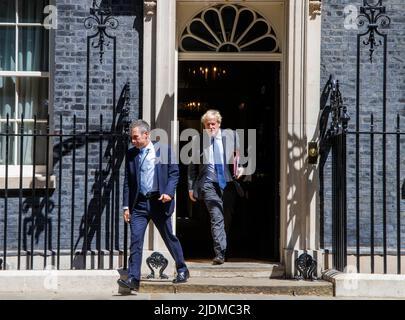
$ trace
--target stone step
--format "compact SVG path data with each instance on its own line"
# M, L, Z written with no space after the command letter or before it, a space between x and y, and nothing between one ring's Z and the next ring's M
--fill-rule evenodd
M188 267L192 277L213 278L231 278L235 277L258 278L283 278L285 273L284 265L269 263L245 262L227 262L221 265L212 265L212 263L203 261L204 262L187 262Z
M333 296L333 286L328 282L320 280L318 281L306 281L288 280L284 279L285 271L284 266L280 264L260 261L246 262L247 261L238 262L234 260L220 265L212 265L211 260L189 261L186 262L190 272L190 278L187 283L179 284L173 284L171 280L145 279L141 280L140 292L151 293L203 293L246 294L287 295L328 296ZM121 295L130 293L125 290L120 290Z
M257 278L249 278L245 277L241 278L207 278L197 277L195 278L190 278L187 283L179 284L174 284L168 281L145 280L141 281L140 292L145 293L213 293L236 294L255 294L278 295L309 296L333 296L333 285L329 282L321 280L315 281L303 281L279 279ZM129 294L128 291L119 289L119 293L124 294Z

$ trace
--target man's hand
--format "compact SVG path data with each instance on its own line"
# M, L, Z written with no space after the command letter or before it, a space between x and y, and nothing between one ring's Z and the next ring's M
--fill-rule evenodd
M124 212L123 217L124 215L124 221L127 223L131 222L130 221L130 214L129 209L125 209Z
M171 201L172 199L169 195L165 194L162 194L158 200L162 201L164 203Z
M198 201L194 198L193 194L193 191L189 191L189 196L192 201L194 202Z
M240 178L243 174L244 173L244 169L243 167L239 167L238 169L237 167L236 178L237 180L240 179Z

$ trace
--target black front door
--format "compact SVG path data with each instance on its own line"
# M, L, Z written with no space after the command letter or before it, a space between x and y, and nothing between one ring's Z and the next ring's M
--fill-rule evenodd
M247 147L247 129L256 129L256 171L250 176L246 176L242 184L246 192L243 198L235 197L232 218L228 235L228 244L227 255L230 260L279 260L279 118L280 107L279 62L223 62L191 61L193 62L179 62L178 117L181 131L187 128L202 129L200 119L207 109L218 109L223 117L221 128L245 129L245 147ZM195 258L210 258L214 255L210 227L209 215L203 203L193 203L188 199L187 176L187 166L180 164L181 180L179 184L177 195L177 234L183 246L186 259ZM187 143L183 142L180 147Z

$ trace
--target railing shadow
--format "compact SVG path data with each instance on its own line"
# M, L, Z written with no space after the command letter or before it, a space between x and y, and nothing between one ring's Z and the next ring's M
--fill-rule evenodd
M105 211L106 230L104 242L106 250L112 250L111 243L114 247L118 247L119 234L118 216L114 214L119 207L120 200L119 195L119 172L125 157L125 151L127 147L128 114L129 110L130 85L128 81L124 86L122 90L116 106L116 110L117 118L108 131L102 131L102 140L108 144L103 149L103 164L104 168L101 170L95 170L95 178L91 188L91 197L87 205L87 215L83 214L80 221L79 231L73 249L76 252L73 264L73 268L79 269L84 267L84 263L83 259L84 253L91 249L95 236L97 240L96 248L98 251L102 250L100 228L102 221L102 216ZM77 134L73 137L69 137L60 143L55 144L53 150L54 155L53 160L54 166L60 162L60 153L63 157L68 156L72 153L73 149L78 150L86 146L86 139L83 135ZM100 143L100 131L93 131L88 134L87 143L92 144ZM111 242L111 214L113 219L115 240ZM113 190L115 194L115 203L111 204L112 194ZM87 241L83 240L87 237Z
M296 135L289 135L288 138L289 145L288 150L288 173L290 184L295 185L295 191L287 198L287 204L290 213L289 218L286 222L293 229L289 232L290 236L287 245L288 248L295 248L298 242L300 248L306 248L308 244L306 239L298 236L302 234L306 234L307 222L304 213L310 211L310 199L317 196L318 192L318 175L320 179L319 184L319 196L318 200L322 212L324 198L323 195L323 169L326 162L330 146L325 143L328 130L329 116L331 109L330 105L327 105L332 89L333 78L331 75L322 91L320 99L320 108L317 121L318 125L310 141L317 141L319 150L318 165L312 165L308 164L302 167L302 162L306 161L307 147L306 140ZM300 197L301 191L301 187L297 181L302 181L303 176L305 179L306 193L307 201L303 201ZM323 219L322 214L319 221L320 237L320 247L323 248ZM304 202L306 207L302 206ZM301 164L295 165L297 163Z
M48 250L52 250L52 220L50 217L46 218L43 212L47 203L46 199L43 197L41 201L39 197L32 198L27 198L23 203L22 211L24 215L28 215L31 210L33 215L23 218L23 240L22 244L25 251L31 251L30 246L27 244L29 235L35 239L35 244L38 244L41 233L44 232L46 227L48 234ZM50 214L55 207L54 202L48 199L48 210Z
M98 229L101 223L102 212L106 211L106 224L105 245L106 249L112 251L118 247L119 237L119 210L121 201L119 189L119 172L125 158L125 153L128 143L127 136L123 134L120 136L111 136L108 140L108 144L105 149L103 158L107 159L107 165L101 172L96 170L95 177L96 177L92 187L92 197L88 203L87 225L85 215L82 216L79 230L79 234L73 250L76 250L81 239L87 238L87 248L86 241L82 241L81 253L86 252L91 249L91 245L95 236L100 237ZM129 83L127 83L122 90L116 109L118 116L117 121L111 125L110 133L123 133L127 130L128 124L127 118L129 110L127 108L129 101ZM83 256L76 255L74 264L77 269L83 267ZM111 212L109 207L114 191L114 202L111 207ZM97 250L101 251L101 245L97 240ZM115 237L111 242L111 236ZM112 222L110 226L108 222Z

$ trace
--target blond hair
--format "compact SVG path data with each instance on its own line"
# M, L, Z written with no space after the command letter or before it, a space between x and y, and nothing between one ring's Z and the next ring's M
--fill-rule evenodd
M219 111L214 109L211 109L207 111L206 112L201 118L202 125L203 123L204 125L207 118L215 117L217 121L219 123L221 123L222 119L222 117Z

